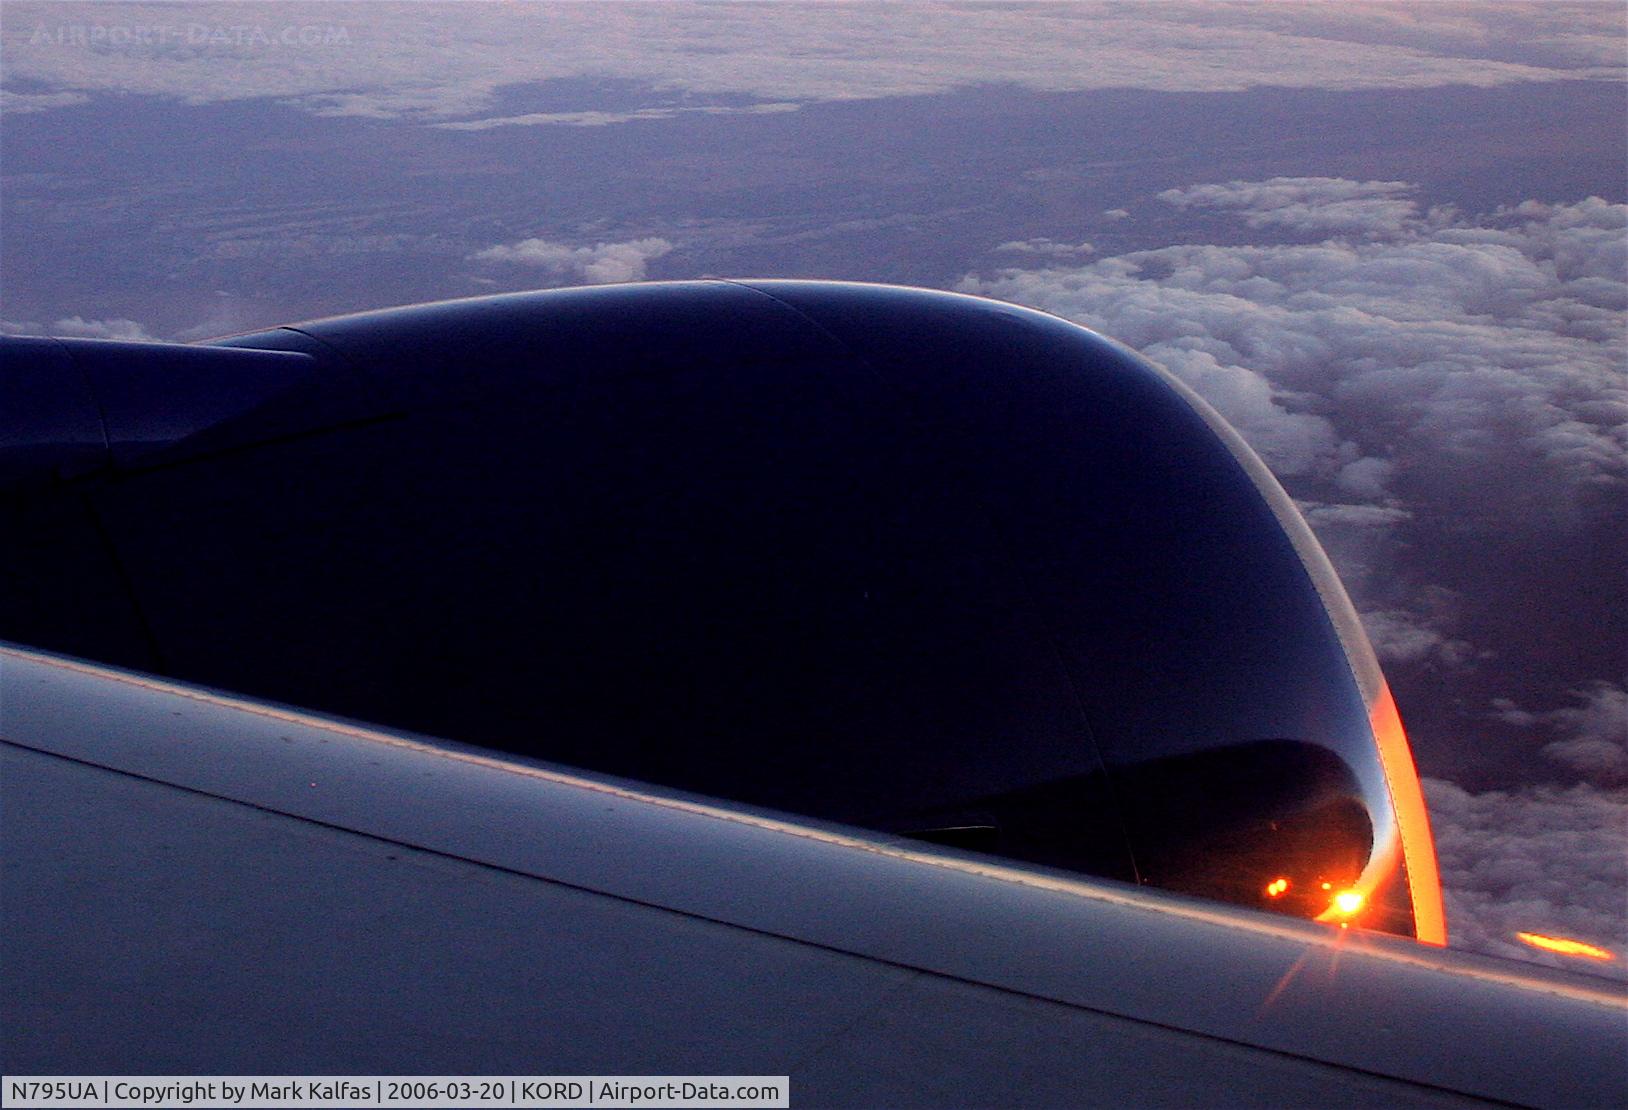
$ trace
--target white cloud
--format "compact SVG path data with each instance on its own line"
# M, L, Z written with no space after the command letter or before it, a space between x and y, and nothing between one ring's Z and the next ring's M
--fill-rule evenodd
M1282 476L1325 479L1350 497L1385 504L1395 486L1474 466L1502 469L1489 497L1529 476L1563 500L1567 488L1622 485L1628 474L1628 327L1628 207L1593 198L1571 205L1524 204L1474 222L1446 213L1420 213L1396 183L1360 183L1321 179L1278 179L1172 192L1166 199L1222 201L1244 219L1292 210L1296 228L1341 225L1372 237L1287 245L1177 245L1076 265L1004 270L991 277L968 276L961 289L1044 309L1120 338L1183 378L1221 411ZM1352 209L1366 198L1384 203L1380 208Z
M1569 735L1544 747L1542 753L1590 782L1615 786L1628 785L1628 693L1621 687L1602 682L1580 693L1583 703L1581 707L1556 710L1552 716Z
M125 318L90 319L74 316L58 319L46 325L36 321L18 321L0 320L0 335L16 335L103 339L127 341L157 341L140 322Z
M1412 514L1407 510L1391 506L1341 503L1333 504L1299 501L1298 505L1306 519L1316 528L1352 527L1357 528L1385 528L1411 518Z
M670 108L673 93L793 103L922 94L995 82L1054 91L1124 88L1176 91L1242 91L1263 86L1334 89L1425 88L1620 76L1621 19L1610 4L1551 12L1545 5L1419 6L1402 11L1386 5L1216 5L1191 1L1156 5L1088 3L1034 7L1011 5L378 4L8 4L4 43L8 78L36 82L45 94L110 92L169 96L195 103L278 96L314 113L446 121L487 112L504 86L560 78L618 78L662 90L664 102L632 108Z
M1540 712L1529 711L1504 698L1494 701L1495 716L1504 723L1523 728L1539 727L1559 737L1541 748L1544 755L1589 783L1605 787L1628 787L1628 681L1621 685L1601 680L1571 692L1573 705Z
M53 108L72 106L89 102L90 97L82 93L72 92L44 93L27 94L0 89L0 113L15 114L43 111Z
M1278 226L1307 232L1359 231L1372 236L1397 234L1419 223L1418 207L1408 196L1414 188L1406 182L1363 182L1321 177L1279 178L1256 182L1236 181L1165 190L1157 198L1180 208L1215 208L1239 212L1250 227L1258 228Z
M510 126L557 126L588 127L607 126L629 122L668 119L687 114L716 115L743 114L776 114L800 110L801 105L790 102L770 102L741 107L715 106L669 108L648 108L622 112L587 111L537 113L433 124L436 128L463 131L481 131Z
M476 261L514 264L542 269L553 275L591 283L607 283L637 281L645 278L647 262L668 254L674 245L664 238L651 237L632 241L603 243L579 247L539 238L527 239L513 244L492 246L469 256Z
M1094 248L1091 243L1083 241L1077 244L1060 243L1044 237L1003 242L993 248L993 252L1021 254L1052 258L1082 258L1094 252Z
M1370 500L1381 500L1386 494L1387 486L1395 467L1389 461L1365 456L1347 464L1337 474L1335 480L1338 487L1344 492L1353 496Z
M1451 946L1628 979L1628 856L1628 792L1603 790L1583 783L1569 788L1539 787L1513 792L1472 793L1450 782L1426 778L1425 785L1447 904ZM1538 952L1515 939L1519 931L1562 936L1606 947L1618 956L1614 962L1599 964Z
M1461 667L1473 659L1474 649L1466 641L1448 636L1426 616L1406 609L1389 609L1362 613L1361 618L1365 630L1380 660L1385 663L1433 661L1451 667Z
M116 318L87 320L77 316L55 320L47 329L47 334L54 336L132 341L155 341L154 337L138 322L124 318Z

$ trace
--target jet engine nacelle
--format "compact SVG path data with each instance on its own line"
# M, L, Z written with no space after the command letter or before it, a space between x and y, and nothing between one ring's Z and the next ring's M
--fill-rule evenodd
M1444 942L1440 890L1417 775L1382 676L1332 569L1286 495L1234 432L1177 380L1120 345L1048 315L966 296L846 283L708 281L524 293L366 313L192 346L21 338L0 341L0 499L6 515L0 637L278 701L690 791L1056 867Z

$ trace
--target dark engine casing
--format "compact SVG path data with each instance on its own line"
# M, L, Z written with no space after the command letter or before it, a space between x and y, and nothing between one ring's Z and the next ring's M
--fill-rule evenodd
M1056 867L1443 941L1439 889L1416 773L1382 678L1334 574L1287 497L1230 428L1170 376L1116 343L1047 315L961 295L842 283L706 281L518 294L360 314L194 346L35 339L0 340L1 639L674 788Z

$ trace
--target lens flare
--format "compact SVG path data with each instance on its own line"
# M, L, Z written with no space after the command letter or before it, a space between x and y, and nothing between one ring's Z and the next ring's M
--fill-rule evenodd
M1266 894L1270 897L1276 898L1285 893L1289 888L1290 884L1287 878L1280 877L1268 884L1266 888Z
M1342 890L1334 896L1333 907L1342 916L1351 916L1361 910L1366 900L1365 896L1360 892L1355 890Z

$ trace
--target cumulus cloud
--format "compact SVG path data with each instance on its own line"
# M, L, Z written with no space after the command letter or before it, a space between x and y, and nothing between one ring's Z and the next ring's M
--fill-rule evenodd
M1424 784L1442 874L1451 946L1628 979L1628 853L1622 848L1628 837L1628 792L1604 790L1588 784L1473 793L1445 780L1425 779ZM1563 936L1606 947L1618 956L1612 963L1594 964L1541 952L1521 943L1515 936L1521 932Z
M1052 311L1125 340L1184 379L1222 412L1283 477L1318 476L1360 500L1383 502L1401 470L1413 476L1447 458L1460 465L1545 466L1565 484L1620 485L1628 474L1628 393L1621 369L1628 361L1623 309L1628 303L1628 207L1593 198L1570 205L1526 204L1472 221L1442 213L1422 213L1398 183L1281 179L1170 191L1167 202L1222 206L1258 226L1357 230L1366 238L1334 237L1315 243L1228 246L1178 245L1107 258L1087 265L1004 270L991 277L968 276L960 288Z
M487 112L503 87L552 79L614 77L663 91L668 107L673 93L791 103L924 94L989 83L1014 83L1044 92L1123 88L1175 91L1242 91L1263 86L1334 89L1423 88L1621 76L1620 17L1609 4L1550 11L1545 5L1427 6L1399 10L1385 5L1216 5L1188 0L1156 5L1089 3L1034 7L948 4L891 5L339 5L289 2L272 7L238 4L9 4L3 33L8 79L30 81L45 93L146 93L194 102L276 96L315 114L450 121Z
M1336 485L1345 493L1364 499L1377 500L1385 496L1389 480L1396 467L1387 460L1371 457L1364 457L1355 460L1343 466L1335 477Z
M1419 221L1417 205L1409 196L1414 187L1404 182L1376 181L1363 182L1323 177L1277 178L1258 182L1237 181L1167 190L1158 194L1159 199L1180 208L1214 208L1237 212L1251 228L1283 227L1299 231L1322 232L1361 232L1371 236L1396 235Z
M1572 705L1540 712L1527 711L1508 699L1494 700L1495 718L1523 729L1534 728L1558 737L1541 748L1542 754L1583 780L1603 787L1628 787L1628 679L1621 685L1599 679L1571 693Z
M1366 632L1380 660L1385 663L1434 661L1452 667L1464 666L1474 656L1474 650L1469 643L1446 634L1426 617L1416 612L1403 609L1388 609L1361 613L1361 618Z
M1628 785L1628 692L1623 686L1600 681L1576 693L1581 705L1552 711L1549 717L1569 735L1548 745L1542 750L1545 755L1594 782L1609 785Z
M540 238L526 239L513 244L499 245L484 249L470 256L475 261L513 264L541 269L553 275L589 283L610 283L642 280L646 275L647 262L672 252L673 244L663 238L651 237L631 241L603 243L577 247Z

